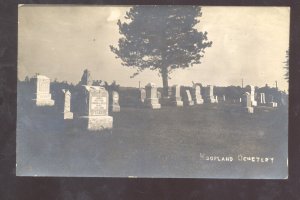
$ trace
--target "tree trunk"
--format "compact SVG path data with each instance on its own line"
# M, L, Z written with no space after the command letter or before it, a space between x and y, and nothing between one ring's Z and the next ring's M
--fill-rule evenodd
M162 96L168 98L169 94L168 96L168 72L167 68L163 67L161 72L163 84L163 92Z

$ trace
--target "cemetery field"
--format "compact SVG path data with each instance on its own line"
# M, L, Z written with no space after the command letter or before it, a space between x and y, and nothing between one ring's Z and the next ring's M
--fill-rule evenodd
M23 174L35 172L39 176L45 176L53 174L60 176L84 176L125 177L129 176L136 177L201 177L220 178L224 177L239 178L253 176L257 178L270 177L284 178L279 172L285 174L283 170L287 163L285 159L287 155L287 132L288 120L287 109L283 107L276 109L261 107L255 108L254 114L242 113L240 104L221 103L217 104L207 104L183 107L164 107L158 110L154 110L142 108L130 108L122 107L120 113L113 113L113 127L112 131L94 132L83 131L75 127L77 122L65 122L57 117L53 110L45 108L34 109L21 108L18 117L18 128L17 143L17 154L18 172ZM238 159L239 156L248 157L273 158L273 162L262 162L242 161ZM231 162L221 161L216 158L233 157ZM212 160L205 160L199 154L216 157Z

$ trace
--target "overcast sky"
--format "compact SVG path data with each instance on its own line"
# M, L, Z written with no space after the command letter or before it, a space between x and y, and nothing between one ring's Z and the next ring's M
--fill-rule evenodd
M129 69L121 65L121 61L110 51L109 45L116 45L120 36L118 31L117 20L122 19L129 7L73 6L26 6L19 7L18 76L21 81L26 76L33 76L36 72L45 75L52 79L56 78L60 81L64 80L75 83L79 82L84 69L90 69L93 79L111 82L115 79L121 86L138 86L139 80L143 86L152 81L161 87L162 82L156 71L146 71L132 79L130 77L136 70ZM270 86L275 86L276 79L280 89L287 90L288 84L284 77L285 71L284 67L285 53L289 45L289 20L290 10L286 7L202 7L202 14L199 30L208 32L208 37L213 43L212 47L207 49L201 64L184 70L180 69L171 74L169 84L192 85L192 81L208 85L226 86L231 85L241 85L241 79L244 78L244 85L250 84L263 87L267 82Z

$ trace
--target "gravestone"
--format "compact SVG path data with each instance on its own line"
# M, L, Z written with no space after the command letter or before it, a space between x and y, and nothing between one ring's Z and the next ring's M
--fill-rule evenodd
M195 84L193 90L193 99L195 104L203 104L204 101L201 94L201 86L199 84Z
M186 89L183 94L182 101L183 99L183 104L189 106L194 105L194 102L191 95L190 90Z
M170 96L171 96L171 105L178 106L183 106L183 102L181 97L180 94L180 87L179 85L175 85L173 86L172 87L172 92Z
M159 100L157 96L157 88L155 84L154 83L150 83L145 86L146 92L145 106L152 109L160 109L161 107L160 102L159 104Z
M36 75L36 76L32 78L32 79L34 86L34 96L33 101L34 101L36 106L53 106L54 104L54 100L50 99L52 98L50 91L50 78L47 77L42 75Z
M224 94L222 97L222 101L225 102L226 100L226 96Z
M94 86L82 85L81 88L80 105L79 103L80 109L78 115L79 115L78 119L81 125L88 130L97 131L97 130L110 129L113 127L113 118L110 116L108 116L108 112L109 96L107 91L103 87L99 86Z
M218 96L215 96L215 103L218 103Z
M281 106L287 106L288 104L288 94L287 94L284 92L280 92L280 101L279 101Z
M140 92L139 95L139 99L141 103L145 103L144 102L146 98L146 90L142 88L140 88L139 91Z
M207 103L214 103L216 102L213 94L213 87L212 85L208 85L205 89L204 102Z
M265 105L266 103L265 97L265 93L259 93L258 100L258 104L261 105Z
M252 106L255 106L253 107L257 106L257 101L255 101L255 87L251 85L247 85L245 88L246 92L248 92L250 94L251 98L251 102Z
M242 111L248 113L253 113L254 111L253 106L252 108L251 98L251 94L247 92L244 95L243 93L242 100Z
M93 82L90 71L86 69L85 69L80 82L80 85L92 85Z
M63 119L73 119L73 112L71 112L71 94L69 90L62 89L63 97L63 109L62 107L63 111L62 113L63 115Z
M110 112L120 112L119 97L119 93L115 91L111 91L110 94L109 103L110 101L109 108Z
M274 108L278 106L276 102L275 103L274 98L271 94L270 96L269 94L267 102L267 106Z
M160 99L162 98L162 95L160 91L157 91L157 98Z

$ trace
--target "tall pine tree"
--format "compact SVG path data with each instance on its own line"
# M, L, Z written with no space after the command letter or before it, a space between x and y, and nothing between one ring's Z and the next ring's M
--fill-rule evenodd
M134 6L126 14L125 18L129 22L124 22L118 21L119 31L122 37L118 40L118 47L111 46L111 50L116 54L117 58L121 58L123 66L136 68L137 72L132 77L140 73L145 69L157 70L162 78L164 91L163 96L168 97L168 84L169 74L174 70L178 68L186 68L196 64L201 64L200 60L204 55L206 48L211 46L212 42L207 40L207 32L201 32L194 27L200 22L201 12L201 7L197 6L158 6L154 5L152 6Z

